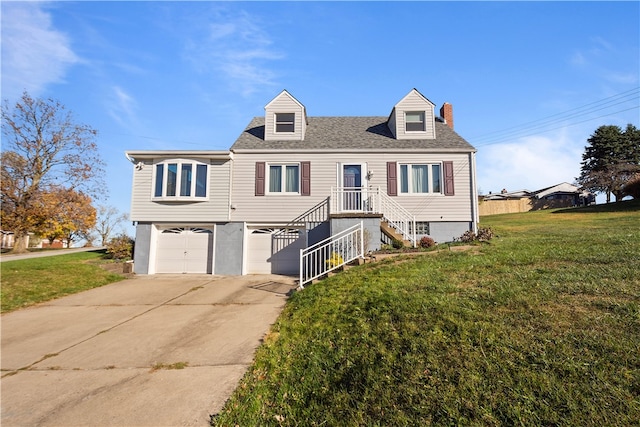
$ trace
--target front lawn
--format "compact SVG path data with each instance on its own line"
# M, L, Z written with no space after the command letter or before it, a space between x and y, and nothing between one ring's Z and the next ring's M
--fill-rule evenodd
M482 226L492 228L497 237L472 252L441 251L436 254L391 259L357 267L310 286L293 296L256 355L255 362L220 415L212 416L212 424L223 426L320 426L457 425L508 426L518 425L619 426L640 425L640 203L628 202L617 207L535 212L482 218Z
M104 251L93 251L11 261L0 262L1 286L1 309L3 313L85 290L97 287L124 279L124 276L110 273L100 268L98 264L104 257Z

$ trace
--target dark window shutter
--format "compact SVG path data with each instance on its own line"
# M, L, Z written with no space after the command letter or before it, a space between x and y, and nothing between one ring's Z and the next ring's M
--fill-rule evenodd
M397 175L397 166L396 162L387 162L387 194L390 196L397 196L397 188L398 184Z
M301 196L310 196L310 162L301 162Z
M265 196L265 162L256 162L255 167L255 196Z
M451 196L455 195L454 188L454 176L453 161L443 161L444 175L444 192L445 196Z

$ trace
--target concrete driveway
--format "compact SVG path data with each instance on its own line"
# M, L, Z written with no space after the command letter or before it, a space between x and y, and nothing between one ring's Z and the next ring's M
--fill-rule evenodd
M209 415L219 411L253 360L255 350L282 310L288 292L295 287L294 278L274 275L253 276L158 275L137 277L4 315L1 319L1 426L209 426Z

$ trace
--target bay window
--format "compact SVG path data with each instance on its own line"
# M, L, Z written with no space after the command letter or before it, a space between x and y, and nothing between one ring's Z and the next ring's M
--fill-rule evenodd
M196 161L174 160L155 164L155 175L154 192L153 197L158 199L163 198L177 200L184 200L203 199L207 198L208 165Z

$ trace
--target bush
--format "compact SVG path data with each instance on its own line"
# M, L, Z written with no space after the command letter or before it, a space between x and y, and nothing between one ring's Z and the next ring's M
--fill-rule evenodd
M401 249L404 247L404 243L402 240L398 239L393 239L392 243L392 247L396 249Z
M469 243L473 242L476 238L476 236L474 232L470 230L468 231L466 231L459 239L460 241L465 243Z
M492 239L493 237L493 231L488 227L484 227L479 229L476 237L478 241L488 241Z
M419 246L422 248L429 248L435 246L436 243L435 242L431 237L427 236L423 236L420 240L419 242Z
M134 240L130 237L123 234L118 236L111 239L107 244L107 250L106 252L109 258L117 260L128 260L132 259L132 257L134 246Z
M493 237L493 231L487 227L479 228L477 235L471 230L465 232L458 240L465 243L471 243L477 240L482 242L491 240Z
M344 263L344 260L340 254L335 252L332 252L330 258L326 260L325 261L327 268L331 268L336 267Z

